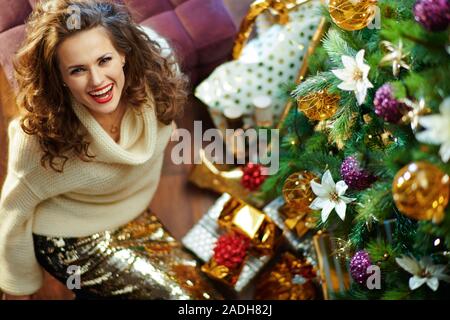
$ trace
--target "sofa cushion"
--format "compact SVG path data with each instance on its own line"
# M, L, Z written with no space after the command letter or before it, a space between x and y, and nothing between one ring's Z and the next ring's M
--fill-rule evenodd
M237 30L229 13L224 6L223 1L207 0L191 0L185 2L175 9L175 13L183 25L190 37L197 52L200 65L205 65L223 58L225 54L231 52L233 41ZM195 20L192 16L195 15Z
M37 2L40 0L28 0L32 8L34 8L36 3Z
M127 0L125 1L132 15L134 20L138 23L140 23L147 18L164 12L166 11L173 10L174 6L170 0L149 1L147 0Z
M185 71L190 69L198 64L198 56L196 50L190 37L176 15L174 11L168 11L149 18L143 21L141 25L149 27L156 31L158 34L167 39L175 54L180 64L181 69Z
M175 7L180 5L184 3L185 2L191 1L189 0L170 0L171 2L174 6Z
M0 50L0 64L3 68L3 70L8 80L12 84L14 84L13 79L13 69L12 60L16 52L19 48L24 37L25 33L25 25L22 24L1 33L0 34L0 42L2 50Z
M31 12L31 7L28 0L0 0L0 32L1 32L19 25L23 23L26 18Z

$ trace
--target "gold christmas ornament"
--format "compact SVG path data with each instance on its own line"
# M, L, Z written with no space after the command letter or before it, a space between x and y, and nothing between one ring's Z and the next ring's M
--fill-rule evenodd
M311 93L297 99L297 103L299 110L303 112L308 119L320 121L326 120L332 117L336 112L338 108L340 97L336 94L331 94L326 90L322 90L317 92Z
M407 70L410 70L410 65L407 64L405 60L408 56L410 52L404 52L403 43L401 39L397 47L389 41L382 41L381 44L388 52L388 54L384 56L380 62L380 66L392 65L393 70L393 74L396 78L399 75L401 67Z
M312 211L309 206L316 196L313 192L310 186L310 181L315 179L318 182L317 176L310 172L306 171L301 171L290 175L286 180L283 186L282 191L283 196L286 203L292 208L304 213L310 212Z
M377 0L329 0L329 11L332 19L336 25L343 29L347 31L351 31L360 30L368 26L375 16L376 12L376 8Z
M402 168L396 175L393 182L393 199L399 211L410 218L418 220L431 220L435 223L441 222L444 217L444 212L449 200L449 176L433 165L426 162L413 162Z

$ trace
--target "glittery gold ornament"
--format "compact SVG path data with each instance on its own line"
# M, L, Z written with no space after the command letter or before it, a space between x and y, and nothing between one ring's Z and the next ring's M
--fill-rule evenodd
M312 120L316 120L320 121L329 119L335 114L338 108L340 97L336 94L331 94L326 90L322 90L317 92L311 93L299 98L297 102L299 110L303 112L305 116Z
M448 203L449 199L449 176L433 165L426 162L413 162L402 168L396 175L393 182L393 197L396 205L400 212L413 219L420 220L432 220L436 223L441 222L444 216L444 210Z
M286 180L283 186L282 191L285 202L291 207L302 212L310 212L311 210L309 206L316 196L312 191L310 185L310 181L316 179L318 182L316 175L310 172L306 171L302 171L290 175Z
M353 31L362 29L368 26L375 16L375 6L377 2L376 0L330 0L329 5L329 11L332 18L335 23L341 28L348 31Z

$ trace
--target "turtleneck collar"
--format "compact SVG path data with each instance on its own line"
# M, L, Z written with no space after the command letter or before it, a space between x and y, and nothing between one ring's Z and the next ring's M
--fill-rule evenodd
M128 107L124 114L120 127L120 140L117 144L95 119L85 106L72 99L72 106L75 113L88 132L88 136L91 142L89 149L90 153L96 156L95 160L101 162L131 165L138 165L147 161L151 158L155 151L157 128L157 121L153 104L148 104L143 107L140 112Z

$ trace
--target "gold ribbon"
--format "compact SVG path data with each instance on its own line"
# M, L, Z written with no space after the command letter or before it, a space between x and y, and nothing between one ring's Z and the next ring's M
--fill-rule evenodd
M219 265L212 257L208 263L202 265L201 270L211 278L219 280L224 283L232 286L236 284L237 280L242 268L243 264L238 268L236 270L232 270L227 267L223 265Z
M289 21L289 11L299 5L309 1L310 0L257 0L252 3L246 16L243 20L233 48L233 59L237 60L240 56L244 47L250 36L255 22L258 16L268 9L278 15L278 23L285 26Z
M202 148L199 152L201 163L193 166L188 178L189 181L201 188L208 189L221 194L223 193L227 193L236 198L242 199L254 206L258 208L262 207L264 205L263 201L252 196L251 192L242 186L241 181L244 172L239 168L235 168L230 170L221 170L206 157L205 151Z
M224 206L218 220L219 226L226 230L234 230L248 236L251 240L250 251L257 256L264 255L272 255L278 242L281 238L282 231L278 228L272 220L259 210L236 198L231 198Z
M293 208L287 204L285 204L279 208L280 214L285 218L284 221L285 224L288 228L296 233L298 237L302 237L311 229L315 228L317 219L308 212L302 212Z
M258 282L255 298L258 300L311 300L317 297L316 289L311 280L315 277L315 272L312 266L306 261L298 259L293 255L287 252L282 255L282 256L280 261L269 271L263 274ZM301 282L297 280L301 278Z

